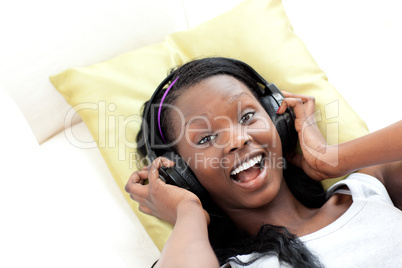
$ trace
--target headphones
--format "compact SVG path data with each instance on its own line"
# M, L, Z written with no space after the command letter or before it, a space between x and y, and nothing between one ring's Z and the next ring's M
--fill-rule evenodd
M155 108L160 108L160 103L154 103L154 99L160 91L165 90L165 95L175 81L172 82L175 72L173 72L165 78L157 88L145 107L144 110L142 125L144 144L146 149L147 159L151 164L159 155L175 162L175 166L168 168L163 167L159 171L159 177L167 183L184 188L196 194L204 204L209 199L209 195L205 188L200 183L183 158L173 150L164 144L157 122ZM234 59L228 59L230 60L243 68L255 80L259 87L256 91L258 100L270 117L276 127L281 140L283 152L290 152L296 147L298 134L295 129L294 122L294 115L292 109L287 109L285 113L279 115L276 113L280 106L284 97L276 86L265 81L255 70L245 63ZM164 88L171 83L167 90Z

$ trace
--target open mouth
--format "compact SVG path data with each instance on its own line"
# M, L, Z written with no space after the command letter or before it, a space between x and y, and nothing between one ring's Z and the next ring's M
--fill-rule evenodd
M264 167L265 158L262 154L258 156L254 157L238 166L233 170L230 174L231 179L239 183L244 183L252 180L256 178L261 172Z

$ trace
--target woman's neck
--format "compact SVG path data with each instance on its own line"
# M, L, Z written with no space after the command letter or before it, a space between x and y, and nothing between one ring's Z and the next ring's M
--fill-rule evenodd
M290 191L285 182L283 181L279 192L275 199L271 202L262 207L254 209L241 209L230 212L226 211L231 219L232 219L239 229L244 230L251 234L257 234L262 224L268 224L285 227L292 233L298 235L304 234L304 224L313 217L318 210L316 209L311 209L306 207L297 200Z

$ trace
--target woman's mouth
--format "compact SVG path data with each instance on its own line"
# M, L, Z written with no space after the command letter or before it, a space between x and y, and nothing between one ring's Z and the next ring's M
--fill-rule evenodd
M245 183L253 180L258 177L264 167L265 157L262 156L264 155L260 155L250 159L249 161L243 163L233 170L230 174L231 179L239 183Z

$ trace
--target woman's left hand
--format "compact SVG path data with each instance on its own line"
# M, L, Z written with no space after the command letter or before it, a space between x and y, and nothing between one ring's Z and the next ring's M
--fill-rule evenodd
M302 150L302 154L293 153L287 157L291 163L301 168L312 178L319 181L325 179L344 175L336 168L337 158L336 148L328 145L317 125L315 119L315 100L313 97L285 92L283 92L285 97L278 111L278 115L284 113L288 107L293 108L295 116L295 128L298 133L300 145Z

